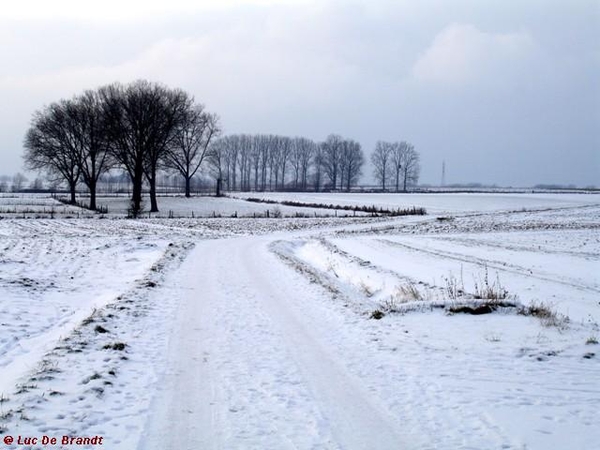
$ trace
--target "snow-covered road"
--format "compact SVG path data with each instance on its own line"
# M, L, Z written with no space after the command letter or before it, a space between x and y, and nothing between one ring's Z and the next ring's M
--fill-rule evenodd
M252 238L200 242L180 270L175 281L182 294L182 303L169 346L167 369L140 444L139 449L297 448L384 449L410 448L405 443L414 441L400 419L389 413L380 398L381 392L367 388L368 384L352 374L344 355L361 355L368 360L370 351L355 330L356 326L330 307L324 307L323 291L289 268L268 249L269 238ZM341 343L347 348L336 348Z

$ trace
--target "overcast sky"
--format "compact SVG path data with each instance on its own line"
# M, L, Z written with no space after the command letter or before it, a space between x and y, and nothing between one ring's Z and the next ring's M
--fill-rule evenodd
M369 155L377 140L409 140L422 155L422 183L440 184L442 160L446 162L446 183L478 182L517 186L552 183L600 186L600 0L483 1L418 0L313 0L189 0L105 0L101 2L22 0L1 5L0 14L0 174L12 174L22 169L22 140L33 112L44 105L114 81L128 82L142 77L187 90L221 118L225 133L274 133L322 140L331 132L358 140ZM368 166L365 180L372 177Z

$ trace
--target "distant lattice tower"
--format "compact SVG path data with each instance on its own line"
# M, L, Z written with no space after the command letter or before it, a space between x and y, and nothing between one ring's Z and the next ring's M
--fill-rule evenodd
M445 186L446 178L446 170L445 161L443 161L442 166L441 184L442 187Z

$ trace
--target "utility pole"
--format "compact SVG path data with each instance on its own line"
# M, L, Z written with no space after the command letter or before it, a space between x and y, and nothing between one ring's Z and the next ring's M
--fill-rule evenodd
M445 181L446 173L445 161L443 161L442 164L442 169L441 182L441 186L444 187L445 185L446 179Z

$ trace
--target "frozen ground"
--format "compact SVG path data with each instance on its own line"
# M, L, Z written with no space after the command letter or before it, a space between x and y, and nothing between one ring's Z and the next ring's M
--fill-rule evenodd
M593 449L600 443L600 365L599 361L600 279L600 197L486 195L448 202L447 196L427 196L432 216L389 219L160 219L0 220L0 369L0 424L4 435L103 436L109 448L128 449L268 448L333 449L457 449ZM454 312L461 306L477 307L486 304L495 305L491 314L473 315ZM477 298L487 281L490 290L505 293L503 303ZM532 303L553 314L539 318L526 313ZM342 204L343 197L317 202ZM378 204L392 204L383 197Z

